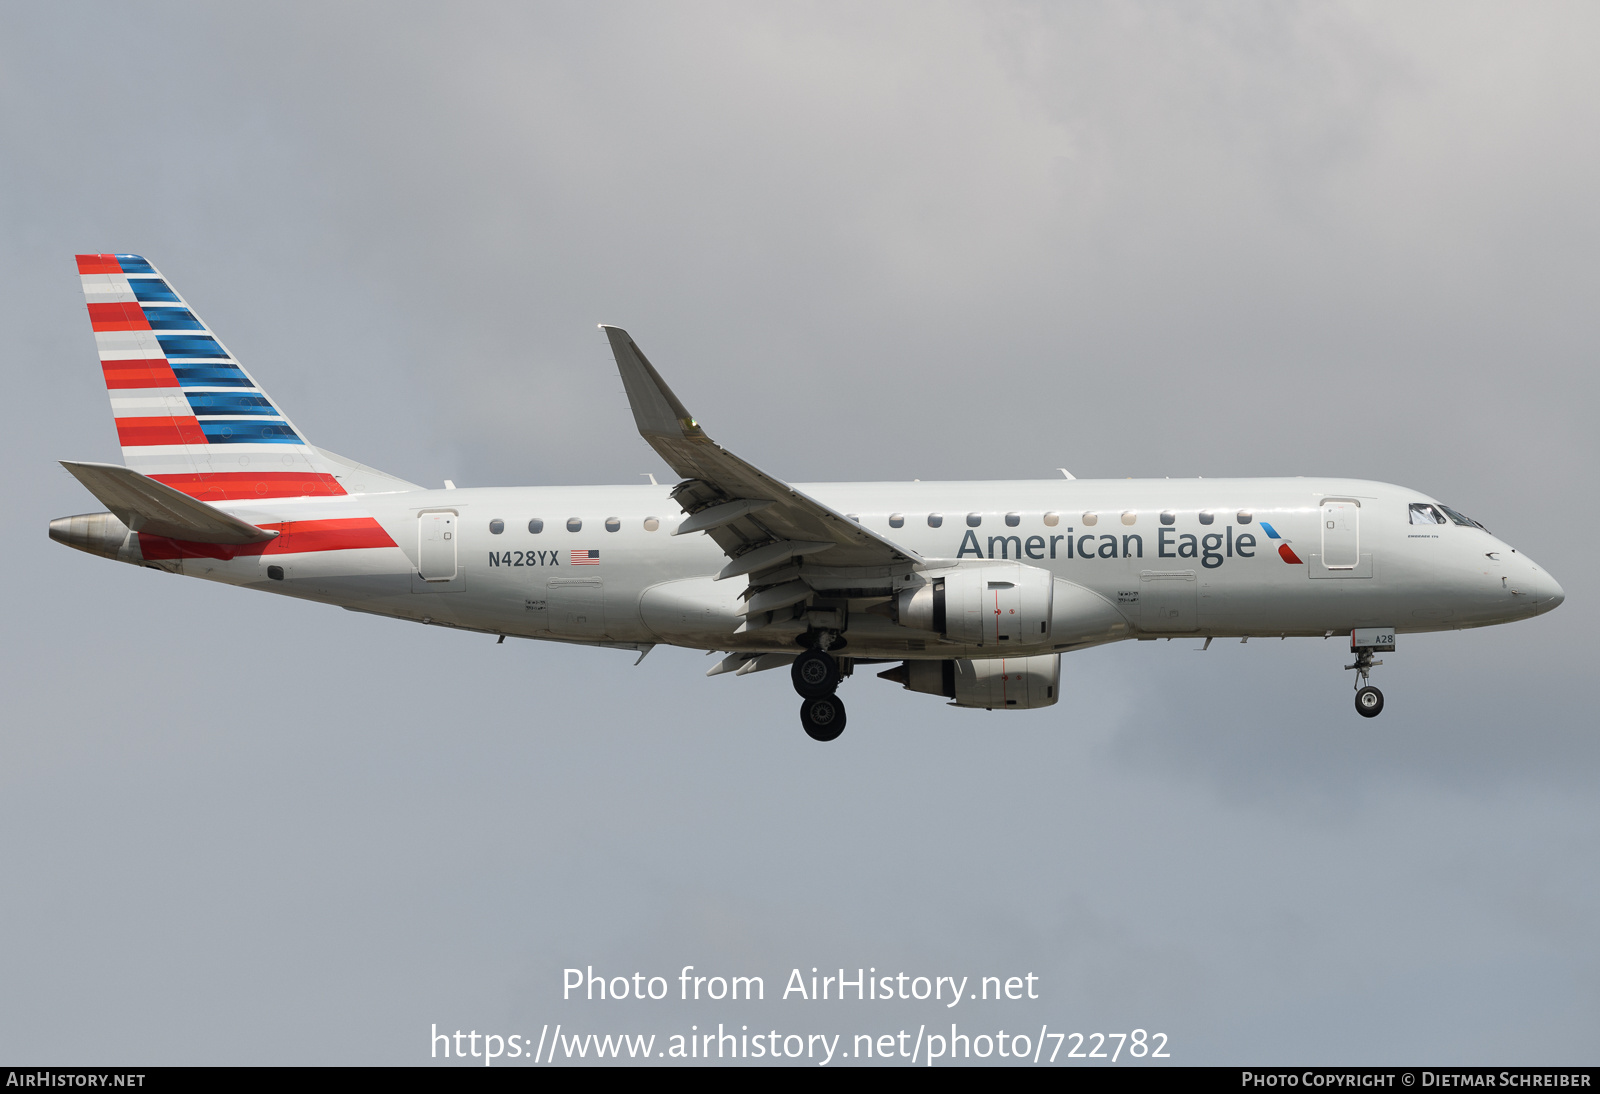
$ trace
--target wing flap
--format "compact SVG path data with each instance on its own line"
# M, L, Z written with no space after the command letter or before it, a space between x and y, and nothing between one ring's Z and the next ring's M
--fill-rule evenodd
M837 545L830 541L811 541L780 540L773 542L768 542L736 556L715 576L717 580L759 572L786 563L792 559L835 549Z
M750 596L743 610L745 615L749 617L757 616L763 613L787 608L811 596L814 591L808 583L802 580L794 580L758 591Z
M62 466L71 473L114 515L132 530L189 542L235 544L263 542L278 536L277 532L257 527L173 488L123 466L97 463L62 461Z
M773 502L769 500L737 499L733 501L713 505L707 509L700 510L682 522L672 535L676 536L699 531L709 531L733 522L743 517L771 506Z

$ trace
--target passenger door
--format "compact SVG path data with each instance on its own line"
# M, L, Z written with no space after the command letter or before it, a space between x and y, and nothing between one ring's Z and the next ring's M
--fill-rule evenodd
M1359 503L1351 499L1325 499L1321 505L1322 551L1322 565L1332 570L1352 570L1359 564Z

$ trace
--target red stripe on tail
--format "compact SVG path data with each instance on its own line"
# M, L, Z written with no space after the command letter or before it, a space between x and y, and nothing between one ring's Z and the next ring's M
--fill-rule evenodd
M342 496L346 492L332 474L303 472L275 472L263 470L252 472L171 474L158 474L150 477L207 503L223 501L306 496Z
M167 360L163 358L101 361L107 389L132 389L166 387L179 387L179 382Z
M181 417L152 416L115 419L120 443L124 447L164 445L202 445L208 442L195 416Z
M139 304L130 302L113 302L111 303L91 303L87 304L93 330L97 332L135 330L147 330L151 329L143 310Z
M75 255L79 274L104 274L108 273L121 274L121 267L115 256L110 254Z

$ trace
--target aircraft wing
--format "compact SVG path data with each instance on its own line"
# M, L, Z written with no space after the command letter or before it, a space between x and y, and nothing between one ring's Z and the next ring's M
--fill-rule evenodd
M874 532L754 466L712 441L623 329L604 325L640 434L683 480L671 494L689 516L673 534L706 531L731 559L718 575L718 579L770 570L796 558L816 556L819 563L828 567L895 567L923 562L919 554Z
M61 461L63 467L71 473L124 524L133 530L191 542L237 544L262 542L278 536L276 531L259 528L171 487L123 466L97 463Z

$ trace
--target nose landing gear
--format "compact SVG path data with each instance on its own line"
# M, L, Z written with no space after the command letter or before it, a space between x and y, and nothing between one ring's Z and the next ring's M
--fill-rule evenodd
M1391 652L1395 649L1394 628L1369 628L1352 631L1352 651L1355 655L1355 663L1345 666L1346 671L1355 670L1358 674L1355 706L1358 713L1365 718L1375 717L1382 712L1384 705L1383 693L1376 687L1371 685L1369 680L1371 669L1384 663L1373 658L1374 652Z
M814 648L804 651L791 666L791 678L796 691L804 700L801 710L801 721L806 733L814 740L825 742L834 740L842 733L846 723L845 707L835 693L841 678L841 670L837 660L823 649Z

